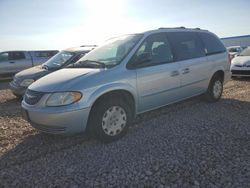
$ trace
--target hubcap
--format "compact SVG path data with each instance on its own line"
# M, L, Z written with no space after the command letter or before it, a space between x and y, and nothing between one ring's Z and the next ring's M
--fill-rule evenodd
M219 98L221 96L222 90L222 85L221 81L217 80L214 84L213 89L213 94L215 98Z
M122 107L118 106L111 106L104 114L102 120L102 126L103 130L107 135L111 136L115 136L121 132L124 128L127 122L127 116L125 111Z

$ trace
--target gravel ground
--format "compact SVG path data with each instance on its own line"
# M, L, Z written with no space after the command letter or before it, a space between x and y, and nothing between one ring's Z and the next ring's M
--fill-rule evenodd
M225 87L223 97L219 102L210 104L203 101L198 97L144 114L138 117L126 136L117 142L106 144L101 143L89 138L88 135L82 134L71 137L67 137L48 135L35 130L25 121L21 119L20 102L6 89L0 90L0 187L250 187L250 79L230 81Z

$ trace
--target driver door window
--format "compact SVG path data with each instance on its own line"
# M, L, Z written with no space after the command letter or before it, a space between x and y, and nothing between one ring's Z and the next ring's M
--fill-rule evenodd
M170 43L168 42L167 37L163 34L155 34L157 35L152 35L146 39L136 53L134 58L135 64L139 63L141 67L142 66L151 66L156 65L173 62L173 55L172 51L170 47ZM141 57L143 56L148 58L149 59L141 58ZM144 62L139 62L141 61L146 61Z

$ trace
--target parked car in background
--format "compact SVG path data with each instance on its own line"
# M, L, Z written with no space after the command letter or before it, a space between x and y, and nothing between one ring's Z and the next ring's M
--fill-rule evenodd
M243 50L247 48L249 46L242 46L242 48Z
M243 50L244 49L240 46L231 46L227 48L228 51L231 57L232 60L235 56L236 56L240 54Z
M137 34L131 34L111 39L101 46L93 50L74 64L74 68L61 69L38 80L29 86L22 102L23 116L30 122L32 126L42 131L55 134L69 134L76 133L88 130L99 139L103 141L113 141L123 136L126 132L133 118L138 114L198 95L203 94L208 101L213 102L220 100L223 90L223 84L231 78L230 65L226 49L217 36L207 30L178 28L164 28Z
M13 79L10 83L10 88L13 94L17 96L18 97L22 97L26 90L29 85L40 78L46 75L62 68L64 68L73 63L74 63L82 57L91 50L94 48L89 46L87 47L79 47L66 49L58 53L50 59L41 65L30 68L22 71L16 74Z
M233 59L231 63L231 67L232 77L237 77L235 76L241 77L250 76L250 47L245 48L240 54Z
M5 79L10 78L16 73L28 68L41 64L45 62L54 55L59 52L56 50L49 50L47 51L9 51L1 52L0 55L0 79Z

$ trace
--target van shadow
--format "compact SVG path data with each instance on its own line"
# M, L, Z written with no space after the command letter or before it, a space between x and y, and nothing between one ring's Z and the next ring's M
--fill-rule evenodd
M23 163L35 160L47 155L52 154L63 152L67 152L67 149L77 147L80 145L82 150L85 150L85 146L92 147L90 146L103 147L103 144L93 139L87 134L80 134L73 136L66 136L49 135L44 133L36 132L35 134L29 135L22 139L16 146L5 153L0 157L0 169L5 169L10 167L14 165L22 165ZM220 108L221 104L225 108L231 108L222 116L226 116L230 117L239 114L239 117L245 117L249 115L247 109L250 109L250 102L246 102L233 99L222 99L218 102L209 104L204 102L198 102L199 99L195 98L176 104L165 107L160 109L145 113L139 116L135 121L134 125L132 126L132 130L129 131L126 137L120 140L115 143L107 144L105 146L107 150L110 146L111 148L113 144L119 145L121 152L124 148L127 144L133 135L136 136L136 132L146 128L142 126L143 122L147 122L153 119L156 119L169 113L174 113L180 111L185 108L190 108L190 110L197 105L204 105L204 109L209 106L213 108ZM141 141L135 144L142 144L141 147L144 148L150 147L144 144L143 140L148 138L141 137ZM97 157L91 163L100 163L97 161L98 157ZM101 157L102 152L94 152ZM54 157L48 157L47 160L54 160ZM181 152L182 146L177 145L177 151L179 147ZM77 153L71 153L71 155L81 155ZM185 137L185 132L181 132L182 136ZM124 153L124 155L131 155L128 153ZM136 128L137 131L131 134ZM90 152L87 148L86 152ZM66 162L65 159L62 163ZM161 137L157 138L161 140ZM166 147L164 146L159 146L160 147ZM156 143L161 143L160 141ZM112 153L115 155L117 153Z
M48 135L50 134L43 133L36 130L33 130L28 133L27 137L25 137L21 143L16 146L1 157L0 158L0 169L6 168L13 165L17 165L30 161L35 160L40 157L60 151L62 151L68 148L73 147L79 144L86 142L90 140L90 136L85 133L72 136Z

